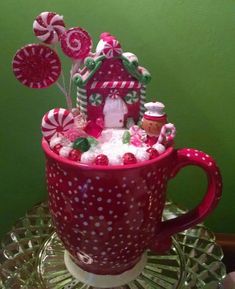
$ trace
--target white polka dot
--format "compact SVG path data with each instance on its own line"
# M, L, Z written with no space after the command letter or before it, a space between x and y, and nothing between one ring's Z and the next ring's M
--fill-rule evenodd
M75 202L79 202L79 198L77 197L74 198Z
M94 187L92 186L91 185L90 190L94 190Z
M83 215L82 213L78 215L82 218L84 217L84 214Z
M88 196L85 192L83 195L84 198L88 198Z
M103 207L98 207L98 211L103 211Z
M90 179L88 179L87 182L90 183L93 181Z
M99 188L98 190L99 192L103 192L105 190L103 188Z
M95 225L96 227L100 227L100 223L98 222L96 222Z
M102 216L101 214L99 217L100 220L103 220L104 218L103 214Z
M72 186L72 182L70 181L68 181L68 185L71 186Z
M111 203L113 201L111 199L107 199L107 203Z
M83 224L83 225L88 226L88 222L84 221Z
M109 214L112 215L113 213L112 209L111 211L110 209Z
M112 227L108 227L107 229L108 231L112 231Z
M94 217L93 216L89 216L90 221L91 220L94 220Z
M98 247L93 247L94 250L98 250Z
M121 198L122 194L120 193L118 193L117 196L117 198Z
M99 197L98 196L97 201L101 202L99 201L102 201L102 199L103 198Z
M59 182L62 183L64 181L61 179L59 179Z
M98 176L96 176L96 180L100 180L100 177Z

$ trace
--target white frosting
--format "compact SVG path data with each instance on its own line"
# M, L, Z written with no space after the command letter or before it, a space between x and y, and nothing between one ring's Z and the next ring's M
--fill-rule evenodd
M149 159L149 155L146 151L148 148L148 146L144 144L143 147L137 147L133 145L123 144L122 139L123 134L126 129L105 129L102 133L98 140L99 144L82 154L81 159L81 163L88 164L93 163L96 156L100 154L103 154L107 156L109 160L109 165L120 165L124 163L122 158L125 153L130 152L134 154L138 162L144 161Z
M61 148L59 152L59 155L66 158L68 157L70 152L71 152L72 148L73 147L65 146Z

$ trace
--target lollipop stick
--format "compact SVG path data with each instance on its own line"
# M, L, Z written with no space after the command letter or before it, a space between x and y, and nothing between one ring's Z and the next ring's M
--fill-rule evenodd
M65 95L67 104L69 110L72 110L72 101L71 96L70 98L63 86L57 81L56 84L63 94Z

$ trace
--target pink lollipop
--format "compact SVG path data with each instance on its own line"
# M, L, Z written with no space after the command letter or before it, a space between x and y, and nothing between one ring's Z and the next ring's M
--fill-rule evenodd
M63 20L63 16L57 14L53 12L42 12L41 14L37 16L37 17L33 23L33 30L36 37L41 41L48 44L54 44L58 42L61 34L65 31L65 25Z
M38 44L30 44L18 50L14 56L12 65L14 74L19 81L26 86L33 88L44 88L49 86L56 82L60 75L61 69L61 65L60 60L56 53L53 50L46 46Z
M115 38L111 37L107 39L107 42L105 39L105 42L103 50L103 54L108 58L112 58L121 54L122 54L122 49L120 44L119 43Z
M68 30L61 36L61 47L65 55L66 55L74 59L84 59L90 53L92 46L92 40L89 34L83 29L79 27L75 27Z
M69 111L65 109L61 108L57 108L51 110L44 115L41 126L43 136L48 140L52 138L55 133L60 133L62 134L72 128L74 124L74 119L73 114Z

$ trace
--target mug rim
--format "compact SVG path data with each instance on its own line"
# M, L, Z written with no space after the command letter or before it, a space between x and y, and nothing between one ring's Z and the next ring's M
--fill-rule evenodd
M165 152L159 155L157 158L136 163L137 164L121 165L104 166L100 165L88 164L79 163L60 156L51 150L48 143L45 138L42 138L42 143L41 143L44 153L51 158L67 166L73 167L74 168L98 170L98 171L125 170L132 168L138 168L158 162L170 155L174 150L172 146L167 148Z

